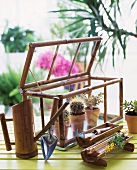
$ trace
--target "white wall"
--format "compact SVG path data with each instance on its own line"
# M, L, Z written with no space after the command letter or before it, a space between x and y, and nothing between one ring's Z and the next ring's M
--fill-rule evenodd
M5 25L5 20L8 20L11 27L17 25L23 26L31 29L35 31L38 35L40 34L46 39L50 39L49 28L49 24L53 23L57 17L53 13L49 13L50 10L54 10L56 6L56 0L49 0L51 1L45 0L4 0L0 0L0 14L1 18L0 27L0 32L1 34Z

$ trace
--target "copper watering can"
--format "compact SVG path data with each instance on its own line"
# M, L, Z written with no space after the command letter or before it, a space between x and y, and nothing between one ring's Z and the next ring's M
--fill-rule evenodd
M38 154L37 143L36 143L40 138L41 140L41 145L44 158L46 160L50 157L57 143L57 138L51 134L51 128L55 121L58 117L63 111L69 103L67 102L64 103L54 115L43 129L36 135L35 136L34 127L34 120L32 103L32 99L28 99L20 103L13 106L12 105L12 109L13 119L6 119L4 113L0 114L0 119L2 127L5 142L6 148L7 151L12 150L12 149L11 145L15 145L16 155L19 158L27 159L35 156ZM13 121L14 127L15 142L11 142L10 139L8 131L7 124L8 121Z

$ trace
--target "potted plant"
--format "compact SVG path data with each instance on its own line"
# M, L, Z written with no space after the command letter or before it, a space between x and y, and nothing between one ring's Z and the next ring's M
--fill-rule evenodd
M84 100L84 104L86 105L84 112L85 110L85 116L87 123L89 127L93 127L97 125L98 118L100 113L100 108L97 106L104 101L101 99L103 98L103 94L101 91L98 95L94 95L90 92L89 94L84 94L86 93L81 94L81 98Z
M36 41L36 39L34 35L34 31L27 29L25 29L19 26L18 25L12 28L10 26L9 28L7 23L5 27L5 28L2 34L1 35L1 41L4 46L5 50L6 53L23 52L25 52L27 50L27 46L28 46L30 42Z
M83 24L83 21L79 22L74 23L76 24L71 25L70 19L67 19L68 14L64 12L60 12L59 15L60 19L61 17L62 23L61 21L54 23L53 22L50 26L50 30L53 37L53 39L62 39L67 35L69 39L76 38L86 37L88 35L86 35L88 30L87 28L87 24ZM88 52L87 47L88 49L88 44L86 43L82 43L76 58L76 63L79 68L80 71L84 71L85 66L86 62L86 56ZM71 60L73 59L75 52L76 47L77 49L77 44L74 43L74 44L66 46L64 51L64 55L67 54L70 56ZM65 9L66 9L68 5L67 3L63 3L60 1L58 1L57 4L57 6L60 10ZM78 17L78 14L74 13L76 14L74 15ZM69 24L69 28L68 26ZM78 31L78 35L77 33Z
M16 71L9 66L7 68L7 72L4 72L0 74L0 103L8 108L9 107L20 102L21 102L22 98L18 90L18 85L20 80L21 74L21 70L18 70Z
M22 101L22 97L18 89L18 86L20 81L21 75L21 68L17 69L11 67L11 66L7 64L7 71L0 74L0 105L3 105L5 109L4 112L7 113L10 108L14 105L21 102ZM37 80L40 76L43 77L44 77L44 73L43 73L40 71L35 70L35 67L33 67L32 70L35 77ZM33 78L31 74L28 74L28 76L26 80L26 82L30 82L33 81ZM37 99L32 97L33 99L33 101L38 102L38 100Z
M69 126L70 128L70 124L69 115L70 115L68 110L65 109L63 112L64 123L64 127L65 133L64 131L65 135L65 139L67 139L68 133L69 128L68 130ZM58 119L56 120L54 125L56 126L54 126L55 130L54 128L55 136L57 136L58 140L60 136L59 129L59 120Z
M122 106L122 107L125 112L125 120L126 120L129 132L129 133L134 134L136 134L137 132L137 127L136 129L137 121L137 100L133 100L129 101L125 100L125 101Z
M62 26L60 30L67 30L67 32L62 32L58 32L54 31L54 34L63 36L62 35L62 33L64 33L64 36L68 35L72 37L72 36L75 37L80 35L80 37L85 37L86 32L88 37L101 35L104 43L101 44L98 56L98 62L100 63L107 60L104 59L107 55L108 46L109 44L112 48L112 55L111 55L113 59L112 61L113 66L115 66L115 60L117 56L117 51L120 55L121 53L118 52L122 50L124 58L126 58L126 51L127 47L128 37L137 37L137 36L136 32L132 32L127 30L129 29L124 26L124 28L121 28L121 23L119 22L119 17L124 18L121 16L126 14L122 13L123 4L126 2L117 1L117 4L115 0L111 1L103 1L95 0L97 1L87 0L72 0L68 2L70 3L64 3L64 1L59 1L60 3L61 4L57 5L58 9L54 11L50 11L55 13L55 15L59 14L58 16L60 20L59 21L59 25L58 27ZM135 0L131 5L131 11L135 9L132 7L134 7L137 1ZM135 31L136 29L136 21L134 25ZM57 29L55 26L53 30ZM92 52L92 47L91 50Z
M55 77L64 76L68 75L72 62L72 61L67 59L61 54L57 54L56 61L55 59L54 67L52 71L52 75ZM36 66L42 69L49 70L51 67L52 61L54 57L54 53L51 51L46 51L48 52L41 53L38 57L37 61L36 62ZM71 74L75 74L80 72L79 68L76 63L74 63ZM69 90L69 85L65 85L64 88L67 90ZM73 83L71 86L71 89L74 89L75 85ZM80 85L81 84L77 85L80 86Z
M54 77L64 76L68 75L72 62L72 61L67 59L61 54L57 54L56 61L55 59L54 67L52 71L52 75L56 76ZM49 70L51 66L53 58L54 58L54 53L51 51L47 51L49 52L41 53L38 57L38 58L36 62L36 66L42 69ZM72 72L70 73L74 74L79 73L79 70L77 65L75 63L72 69Z
M84 110L83 112L84 106L83 102L81 102L80 98L76 97L72 99L70 99L70 121L73 133L75 135L76 132L82 132L84 128L85 114Z

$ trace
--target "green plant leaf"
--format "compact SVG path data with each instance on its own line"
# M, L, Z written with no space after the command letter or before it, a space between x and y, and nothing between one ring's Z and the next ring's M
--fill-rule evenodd
M1 35L1 41L5 48L5 52L24 52L29 44L30 42L38 40L36 39L38 38L34 36L34 31L27 29L25 29L19 26L16 26L13 28L8 27L8 26L7 22L6 25L2 34Z
M18 88L16 88L12 90L9 94L10 97L15 96L17 93L18 95Z
M137 1L137 0L136 0L132 3L131 7L131 11L132 9Z
M99 0L70 0L64 3L66 4L61 6L64 6L58 10L52 12L58 12L60 18L62 17L62 20L69 19L68 21L68 25L65 24L65 28L74 26L72 25L77 23L80 22L84 24L82 25L86 24L87 30L87 36L98 36L102 35L102 37L107 44L111 44L112 50L112 62L114 67L115 61L115 55L120 53L121 49L122 50L124 58L126 58L126 54L127 38L131 36L136 37L137 37L137 34L120 28L119 23L117 19L118 14L122 17L123 14L121 12L121 7L123 2L117 0L113 0L106 2ZM136 2L136 0L132 3L131 9L132 9ZM64 1L59 1L63 3L62 4L65 2ZM135 23L135 29L137 28ZM105 54L106 52L107 54L107 48L106 50ZM63 15L63 16L60 16L60 14ZM84 32L83 35L85 35ZM62 9L64 10L59 10ZM79 31L81 30L76 30Z

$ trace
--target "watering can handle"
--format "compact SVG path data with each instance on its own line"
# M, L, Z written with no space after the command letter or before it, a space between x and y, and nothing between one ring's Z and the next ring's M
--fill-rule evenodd
M1 114L0 115L0 119L3 133L5 142L6 148L7 151L12 150L11 145L11 144L10 140L7 126L6 121L9 121L7 120L11 121L13 119L5 119L5 114L3 113Z

